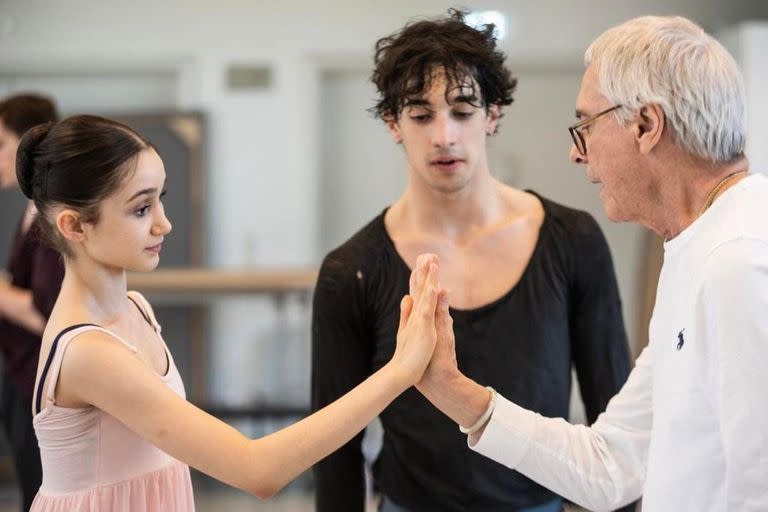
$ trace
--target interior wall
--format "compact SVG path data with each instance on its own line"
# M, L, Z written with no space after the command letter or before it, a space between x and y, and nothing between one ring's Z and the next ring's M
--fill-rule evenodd
M179 72L178 107L207 112L211 127L209 225L213 226L209 253L211 265L246 265L312 264L319 261L317 183L320 168L315 153L304 150L316 144L314 124L320 110L306 101L318 86L306 75L307 55L359 55L367 61L375 38L399 28L408 18L443 13L447 4L435 0L363 2L293 0L277 3L228 1L218 2L170 0L160 3L141 0L128 4L116 0L55 2L41 0L6 0L0 4L2 10L0 70L20 65L38 69L56 66L66 68L152 66ZM468 8L498 9L508 14L510 34L500 45L515 59L556 58L579 66L583 49L600 31L631 16L649 13L688 15L713 30L766 12L764 1L746 0L725 3L714 0L655 0L618 2L547 0L536 2L491 0L462 2ZM273 74L272 87L263 90L231 91L226 86L226 69L231 64L269 65ZM280 212L280 226L276 225L274 212Z
M321 59L331 63L356 60L368 67L374 39L392 32L412 17L443 13L447 4L433 0L374 2L289 0L277 3L262 2L183 0L121 2L117 0L53 2L41 0L0 0L0 73L36 72L53 68L94 71L152 69L177 75L175 89L176 107L206 112L209 127L207 224L209 228L208 262L215 267L317 265L326 247L321 242L321 194L334 194L333 188L321 188L322 108L323 84ZM766 3L761 0L722 1L712 0L581 1L543 0L538 2L490 0L462 2L467 8L497 9L509 15L510 36L499 44L515 63L560 62L569 69L580 69L582 51L599 32L630 17L643 14L684 14L712 31L758 16L766 16ZM259 369L250 367L241 355L251 353L269 327L272 305L268 300L220 300L214 311L213 396L233 402L258 394ZM574 180L568 194L554 187L560 180L537 173L507 176L513 182L601 215L589 198L595 195L575 169L564 167L564 180ZM230 90L225 79L230 65L267 66L271 71L271 86L258 90ZM631 229L604 224L617 266L632 267L637 248ZM516 144L491 146L500 169L515 169ZM559 130L542 156L566 159L567 133ZM577 89L557 97L545 97L543 88L537 102L574 100ZM516 112L523 125L548 121L521 110ZM515 110L511 110L498 142L514 131ZM625 298L632 286L631 271L619 277ZM557 131L567 124L565 118L557 123ZM351 103L364 98L348 97Z

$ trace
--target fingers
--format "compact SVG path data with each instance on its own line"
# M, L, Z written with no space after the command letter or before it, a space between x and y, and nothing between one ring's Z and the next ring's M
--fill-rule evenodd
M438 259L436 255L427 253L418 256L415 267L411 274L409 281L409 293L413 298L417 302L421 294L429 272L430 265L434 264L438 265Z
M425 260L424 255L418 255L415 266L410 276L409 283L409 293L416 301L419 296L421 291L421 287L422 279L420 275L425 269Z
M430 263L421 289L421 293L415 307L424 320L429 321L434 321L437 304L438 294L438 284L437 280L438 270L438 266L434 263Z
M400 321L398 331L402 331L405 327L407 323L413 308L413 300L410 295L405 295L401 301L400 308Z

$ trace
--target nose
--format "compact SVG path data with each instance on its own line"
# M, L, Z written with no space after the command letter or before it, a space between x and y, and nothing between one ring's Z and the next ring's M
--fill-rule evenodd
M441 115L436 117L433 127L432 139L433 146L442 148L451 147L456 143L458 128L458 123L457 123L447 115Z
M587 160L586 156L581 154L573 143L572 143L570 147L569 156L570 160L574 163L579 164L586 164Z
M164 236L171 232L172 228L172 224L171 223L165 214L163 209L159 207L159 215L154 224L152 228L152 234L158 236Z

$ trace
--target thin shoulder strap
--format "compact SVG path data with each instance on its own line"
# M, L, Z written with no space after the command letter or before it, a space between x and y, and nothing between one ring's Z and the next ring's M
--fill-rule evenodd
M136 306L145 319L153 328L157 333L161 333L161 327L155 317L152 307L142 294L136 291L128 291L128 297Z
M42 409L42 394L46 379L50 372L50 379L47 386L46 397L46 405L55 403L55 390L63 359L64 354L69 343L76 337L84 332L91 331L100 331L118 340L132 352L137 352L137 348L114 333L94 324L83 323L85 324L77 324L64 329L57 335L52 344L42 373L38 382L36 393L35 407L34 412L39 413Z
M131 290L133 291L128 291L128 297L137 307L147 322L151 325L158 336L167 357L168 370L175 365L174 358L162 335L162 328L156 318L152 307L146 299L141 293Z
M57 335L52 344L42 373L38 382L36 393L34 412L39 413L41 409L41 405L42 393L45 380L49 371L58 347L60 341L63 336L77 329L82 329L86 327L96 327L95 324L81 323L83 324L76 324L66 328Z

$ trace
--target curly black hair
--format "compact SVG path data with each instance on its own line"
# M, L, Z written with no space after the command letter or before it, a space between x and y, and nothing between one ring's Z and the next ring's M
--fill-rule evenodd
M370 80L376 85L380 98L370 112L378 118L397 120L408 99L423 95L430 87L436 69L443 71L448 84L446 98L453 89L471 90L478 102L477 107L493 105L504 106L513 103L512 94L518 82L504 65L505 55L496 48L495 25L487 24L475 29L465 23L466 12L458 9L450 9L447 16L411 22L399 31L376 42L374 60L375 67ZM481 90L477 95L476 87Z

